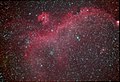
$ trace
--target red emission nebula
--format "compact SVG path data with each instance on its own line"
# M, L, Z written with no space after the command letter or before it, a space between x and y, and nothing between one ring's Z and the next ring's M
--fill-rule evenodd
M118 64L119 66L118 59L119 56L118 51L118 33L116 33L118 30L118 24L117 26L116 21L113 17L113 16L107 13L103 10L99 8L91 7L81 7L76 15L71 12L67 12L63 14L59 15L56 16L49 12L45 11L44 11L37 16L36 17L36 23L29 22L29 21L22 18L18 18L7 22L4 26L6 30L9 34L8 38L5 39L6 43L4 48L4 52L6 52L0 57L4 57L2 59L4 69L3 70L3 74L6 80L9 81L42 81L46 80L53 81L60 80L60 81L64 80L79 81L86 81L90 80L92 81L99 80L97 81L108 80L118 80L119 77L118 72Z

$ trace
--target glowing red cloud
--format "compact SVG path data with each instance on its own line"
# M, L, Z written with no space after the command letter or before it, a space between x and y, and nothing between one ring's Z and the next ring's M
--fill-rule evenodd
M98 9L94 8L82 8L80 12L76 15L71 14L73 13L68 13L62 16L60 24L57 24L53 25L53 31L50 31L48 26L51 24L50 18L50 14L46 12L41 12L43 13L38 16L38 22L42 22L43 27L45 24L46 29L44 31L44 28L37 30L31 31L31 29L28 33L28 31L24 31L22 35L25 36L29 37L30 40L28 44L26 45L27 47L23 49L23 57L28 64L30 64L30 71L34 74L36 74L36 79L34 78L30 75L32 78L29 79L35 80L39 78L39 79L43 79L45 80L47 73L47 71L44 71L44 69L45 69L49 71L50 70L46 68L50 66L50 64L55 64L53 65L55 66L51 67L53 71L53 68L55 68L61 72L66 69L69 64L69 57L73 55L71 52L73 51L69 51L72 47L72 49L76 48L77 43L81 43L81 44L80 47L84 47L83 43L87 42L90 42L92 39L89 41L89 37L86 36L82 38L82 43L81 40L82 34L83 35L84 35L88 33L88 35L89 36L90 29L98 30L99 32L99 28L97 27L100 27L102 22L100 21L107 20L112 21L112 24L114 20L113 20L110 15ZM92 27L86 26L88 21L91 21L95 23L96 27ZM95 19L96 21L88 18L91 16L99 19ZM25 27L23 21L19 27L22 27L22 25L24 26L23 29ZM81 35L81 37L80 38L78 37L76 38L75 35L78 35L76 34ZM50 52L49 48L50 49L54 49L54 52ZM103 19L98 18L100 15L102 18ZM35 24L34 26L33 24L33 28L36 28ZM75 39L81 39L79 41L75 41L77 40ZM51 75L55 73L53 72L52 72ZM51 77L50 79L55 79ZM88 38L86 40L85 38L87 37ZM104 16L101 15L103 15L104 13ZM79 52L75 53L76 54ZM36 72L38 73L33 73ZM58 16L57 18L59 18ZM28 25L30 25L29 23ZM47 28L47 32L46 30ZM17 43L16 41L15 43ZM72 55L70 55L71 53ZM44 68L43 70L43 66ZM28 77L27 75L26 77ZM11 27L11 24L10 25ZM80 52L80 49L79 50Z
M81 22L85 20L89 16L91 16L96 15L101 16L101 14L105 14L104 15L106 19L110 19L111 16L110 15L103 12L98 9L92 8L83 8L79 14L75 15L71 14L73 13L68 13L64 15L63 16L61 20L62 20L61 24L57 26L57 29L52 32L45 32L44 34L44 31L39 31L41 32L35 31L33 32L34 34L34 36L32 36L32 32L28 35L31 37L31 42L28 47L25 51L25 58L29 59L29 57L33 59L36 57L33 57L38 55L34 53L36 53L36 49L41 48L42 50L42 46L44 43L44 47L46 45L47 47L50 43L50 45L55 45L52 47L54 47L56 51L59 55L58 55L55 57L58 64L61 68L66 66L65 65L69 62L67 61L68 55L67 57L68 53L66 51L67 49L65 45L68 43L74 44L73 43L71 40L71 38L73 38L71 34L72 34L72 31L70 30L73 30L77 28L76 25L79 22ZM38 21L42 21L43 26L44 25L48 23L49 21L49 14L44 12L42 12L42 14L38 16ZM99 24L99 20L95 23ZM58 50L60 50L64 53L59 53L61 52ZM67 39L63 41L64 38L67 38ZM44 53L40 53L41 56ZM64 32L66 32L65 36L64 33ZM64 60L64 64L62 63ZM67 47L69 46L68 44ZM84 29L86 29L85 27ZM62 36L63 38L61 38ZM63 48L63 52L62 50Z
M49 22L49 14L45 12L41 12L43 13L39 15L38 18L38 22L42 22L43 25Z

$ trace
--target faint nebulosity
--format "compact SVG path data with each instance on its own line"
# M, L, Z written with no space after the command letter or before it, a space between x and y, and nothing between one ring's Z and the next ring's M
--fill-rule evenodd
M119 81L119 21L119 0L75 0L77 1L71 0L49 0L47 1L41 0L39 1L0 1L0 81L6 82L13 81Z

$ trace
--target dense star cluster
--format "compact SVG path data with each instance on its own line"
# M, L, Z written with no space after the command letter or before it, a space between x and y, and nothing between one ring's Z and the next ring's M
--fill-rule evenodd
M11 2L13 1L0 2L0 61L0 81L59 81L119 81L119 19L118 17L119 9L118 0L103 0L99 1L95 0L82 0L74 1L70 0L62 1L64 0L46 1L43 0L39 1L17 1Z

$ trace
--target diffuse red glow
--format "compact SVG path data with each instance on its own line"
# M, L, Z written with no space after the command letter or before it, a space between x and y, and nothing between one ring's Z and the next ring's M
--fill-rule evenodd
M50 15L49 17L49 13L43 12L42 11L42 15L41 13L38 17L38 22L42 22L43 25L47 24L50 20L49 19Z
M87 19L85 18L92 15L96 15L101 16L99 15L104 14L106 17L106 18L110 19L108 17L111 17L109 16L103 12L98 9L92 8L83 8L80 13L76 15L72 15L72 13L68 13L65 15L63 17L61 24L57 26L57 30L54 30L54 32L48 32L48 33L44 35L43 33L41 37L41 32L33 32L35 36L31 37L31 42L27 49L26 49L25 53L25 57L32 56L32 55L36 55L38 54L34 54L36 50L37 49L41 47L42 49L41 45L43 44L48 45L48 44L55 45L54 48L56 48L56 45L59 50L56 49L57 52L59 53L59 52L58 51L62 49L62 47L64 47L64 45L62 46L63 45L59 45L65 43L63 42L61 43L62 38L59 38L59 33L60 35L61 31L65 31L63 30L65 29L69 30L76 29L75 24L79 22L85 20L83 19ZM38 21L42 21L42 23L43 25L49 22L49 14L44 12L42 14L38 16ZM57 58L56 56L57 59L56 59L60 65L64 65L61 63L66 60L67 60L67 53L65 54L60 53L60 56L59 54ZM68 39L67 42L71 42L68 38L71 38L66 35L64 36L63 37ZM39 53L40 55L43 53ZM55 26L54 28L56 28ZM65 51L63 52L65 53ZM32 58L34 58L33 56ZM67 61L66 62L67 64Z
M47 72L50 71L47 67L49 67L51 63L54 64L54 65L52 69L57 69L61 72L66 69L69 65L69 57L70 57L69 53L69 49L72 45L73 46L78 44L76 42L75 44L76 39L80 39L78 42L79 43L81 40L81 37L77 37L77 38L74 36L75 34L80 33L82 34L90 28L84 27L85 25L81 24L84 22L82 21L86 22L86 19L90 17L88 16L98 17L102 17L102 15L104 19L101 20L95 19L97 22L94 23L98 23L96 25L96 30L98 25L99 27L100 25L102 20L107 20L112 21L113 25L115 20L108 14L104 12L99 9L93 8L81 8L80 13L74 15L71 13L69 13L69 12L61 17L61 21L60 19L56 19L57 21L59 20L62 22L53 23L51 22L54 22L50 13L48 12L42 12L37 18L38 22L43 24L42 25L46 28L40 28L40 30L31 30L27 32L27 30L21 33L23 34L20 35L26 36L26 34L29 39L29 43L26 46L23 51L23 57L25 61L29 64L30 64L30 70L33 74L33 75L35 74L36 77L34 78L30 78L33 80L37 79L38 81L38 77L40 79L46 79ZM32 28L36 28L38 26L30 24L27 23L23 23L23 20L22 23L19 27L21 27L26 29L26 26L29 25L29 26L32 25ZM80 43L82 44L86 42L89 42L88 39L84 39L83 37L84 42L82 42ZM51 29L50 27L51 23L54 24ZM51 52L50 52L49 48L55 50ZM23 24L24 27L22 27L22 24ZM77 26L80 24L81 26ZM46 70L44 69L48 69L47 70L46 72ZM84 26L82 27L81 27L82 25ZM18 27L16 28L20 29ZM55 60L55 62L52 61ZM37 73L34 73L35 71ZM33 76L31 75L30 75L31 77ZM18 22L20 23L19 20ZM58 16L57 18L59 18ZM92 20L91 18L90 20ZM10 22L9 24L11 24ZM24 24L28 24L26 25ZM42 27L41 25L40 27ZM73 40L74 38L75 40ZM54 75L54 72L53 73Z

